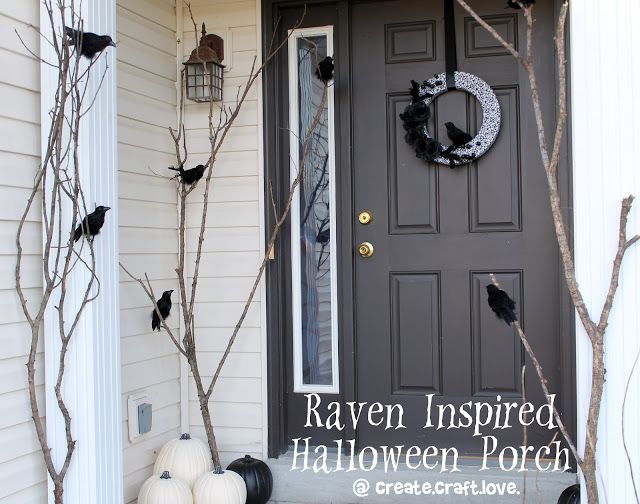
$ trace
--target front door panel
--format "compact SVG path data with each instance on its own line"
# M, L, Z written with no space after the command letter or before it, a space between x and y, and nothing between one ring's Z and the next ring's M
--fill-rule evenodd
M353 150L352 163L355 289L355 369L357 401L403 405L407 429L383 429L360 423L357 431L359 446L403 443L457 447L462 452L477 453L482 443L467 430L425 429L427 394L434 394L434 405L448 403L458 406L468 401L521 401L521 367L527 360L514 330L495 318L487 305L485 287L492 271L517 303L518 313L553 385L559 385L561 300L557 251L526 78L510 55L495 43L477 23L456 6L456 32L459 69L479 75L494 88L502 109L502 130L492 149L474 163L453 169L423 162L406 143L399 115L410 100L408 89L411 79L421 81L445 70L443 1L400 0L389 2L358 2L351 7L351 54ZM473 135L482 123L482 113L474 99L461 92L449 92L436 99L431 128L443 144L447 142L444 122L451 121ZM524 39L524 17L505 8L502 0L474 1L474 5L505 38L516 45ZM536 40L538 70L544 82L553 82L553 49L548 42ZM553 25L552 2L538 2L535 10L537 26ZM488 432L507 444L522 441L521 427ZM547 444L551 438L548 431L529 429L532 444ZM529 380L528 399L543 405L543 397L535 380ZM362 259L356 249L361 242L373 243L374 255ZM363 226L356 220L359 211L371 211L372 222ZM535 377L529 362L527 376ZM546 91L554 92L553 86L545 85ZM544 111L552 117L553 108Z

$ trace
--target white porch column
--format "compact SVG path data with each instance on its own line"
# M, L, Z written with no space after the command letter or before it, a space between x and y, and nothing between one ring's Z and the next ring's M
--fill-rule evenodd
M97 204L111 207L102 230L94 242L97 261L96 273L100 283L100 296L86 308L67 355L63 392L73 420L72 427L76 448L65 484L65 503L118 504L123 502L122 433L119 330L118 209L117 185L116 136L116 53L114 48L109 48L92 71L86 105L98 93L94 106L81 122L80 159L83 189L89 211ZM58 368L59 335L56 326L56 315L51 308L44 321L47 436L59 468L66 449L64 422L58 410L53 391ZM116 0L84 0L75 4L81 6L85 30L102 34L110 34L116 41ZM47 125L56 81L56 70L43 63L41 67L42 119L42 145L46 146ZM88 278L80 266L75 270L70 289L71 295L81 296L81 291ZM48 15L41 4L41 25L43 32L50 36ZM51 61L56 61L51 48L43 41L41 45L42 58ZM109 68L100 88L100 80L106 63ZM53 503L52 490L48 501Z
M637 198L629 220L628 235L640 232L640 62L637 50L640 45L640 30L637 25L640 14L640 3L636 0L622 0L613 3L600 0L571 1L571 53L572 141L575 237L575 251L578 281L592 316L597 317L600 312L607 289L618 236L620 202L623 196L634 194ZM606 382L598 443L598 466L604 502L614 503L635 502L629 467L622 440L622 404L626 383L640 345L640 249L637 244L626 254L621 274L621 281L606 337ZM586 335L577 321L577 382L579 440L582 450L589 397L590 373L590 346ZM640 474L640 369L636 369L629 391L625 413L626 441L637 479Z

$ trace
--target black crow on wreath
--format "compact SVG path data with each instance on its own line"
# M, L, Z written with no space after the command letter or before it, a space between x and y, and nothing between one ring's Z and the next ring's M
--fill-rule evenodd
M175 179L176 177L180 177L181 182L188 185L191 185L199 181L202 177L206 168L205 165L200 164L193 168L185 170L181 167L175 168L170 166L169 169L178 172L171 180Z
M328 56L318 63L316 70L316 77L326 84L327 83L334 78L334 71L335 67L333 58L330 56Z
M507 2L507 6L504 8L510 8L518 10L522 8L521 7L520 4L526 8L527 8L531 6L535 3L535 0L508 0Z
M157 308L161 315L163 320L167 319L169 315L172 306L171 295L174 290L163 291L161 298L156 301ZM155 306L152 312L152 330L155 331L157 330L160 331L161 325L161 321L157 311L156 311Z
M464 146L470 142L473 138L472 136L456 127L453 122L446 122L445 126L447 130L447 135L451 141L453 147L459 147Z
M490 307L499 319L503 320L508 325L510 325L517 320L515 312L515 303L504 290L500 289L492 284L485 286L488 293L488 303Z
M90 60L98 53L102 52L106 47L110 46L115 47L116 45L110 36L106 35L99 35L89 32L81 32L69 27L65 27L65 33L67 37L68 44L71 46L78 46L78 52Z
M74 234L74 242L76 242L84 235L91 239L98 234L100 230L104 225L106 212L111 209L110 207L102 206L97 206L95 210L87 215L76 228Z

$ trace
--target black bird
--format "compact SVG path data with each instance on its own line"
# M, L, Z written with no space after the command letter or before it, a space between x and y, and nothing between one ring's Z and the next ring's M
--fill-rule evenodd
M517 320L515 313L515 303L508 295L505 291L500 289L492 284L486 286L488 294L488 303L490 307L499 319L503 320L508 325L510 325Z
M116 45L110 36L106 35L99 35L89 32L81 32L69 27L65 27L65 33L68 38L69 45L74 46L79 46L79 53L91 60L97 53L99 53L109 46L115 47Z
M507 6L504 8L510 8L518 10L521 9L520 5L518 4L522 4L526 9L535 3L535 0L507 0Z
M172 306L171 297L173 290L163 291L161 298L156 301L157 306L163 320L168 318ZM161 325L161 321L159 317L157 312L154 307L152 314L152 329L153 331L157 330L160 331Z
M180 166L179 168L169 167L170 170L176 171L179 173L171 179L180 177L182 183L186 184L191 185L195 183L201 179L203 175L206 168L205 165L200 164L193 168L186 170Z
M451 122L446 122L445 126L447 130L447 134L449 138L452 142L453 147L458 147L463 146L469 143L473 138L467 133L463 131L458 128Z
M104 224L106 212L111 209L109 207L101 206L97 206L95 210L84 218L74 231L74 242L76 242L84 235L92 239L100 230Z
M328 56L318 63L316 70L316 75L322 82L327 83L334 78L333 74L335 66L333 58L330 56Z
M324 229L319 231L316 238L317 242L323 245L326 245L330 240L330 228L328 227Z

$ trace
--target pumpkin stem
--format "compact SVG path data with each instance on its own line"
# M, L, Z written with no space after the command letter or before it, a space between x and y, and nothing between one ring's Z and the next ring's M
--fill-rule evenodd
M169 471L164 471L160 477L160 479L164 479L166 480L171 479L171 477Z
M191 438L190 434L188 433L183 433L180 437L179 439L182 440L190 440Z

